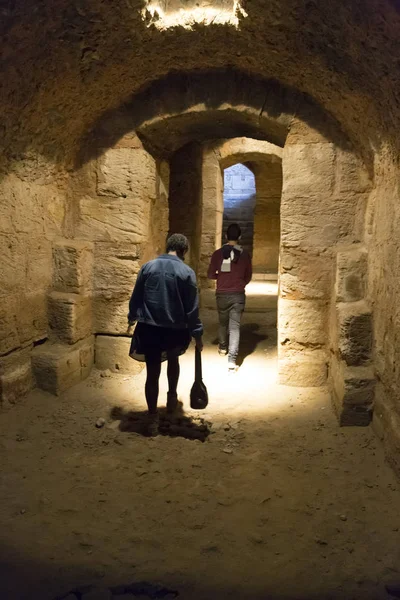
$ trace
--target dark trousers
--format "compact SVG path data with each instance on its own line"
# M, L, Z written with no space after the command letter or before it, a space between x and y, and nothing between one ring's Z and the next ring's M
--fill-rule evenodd
M161 355L157 356L146 357L147 379L146 377L145 392L146 400L148 407L149 414L157 414L157 408L159 389L159 380L161 369ZM167 408L169 403L170 402L174 403L177 395L177 386L180 373L179 356L168 356L167 376L169 387L168 393Z
M217 294L216 298L219 317L219 347L224 350L228 349L228 362L235 363L238 355L240 338L240 327L241 319L245 306L245 293L227 293L225 294ZM228 343L229 336L229 345Z

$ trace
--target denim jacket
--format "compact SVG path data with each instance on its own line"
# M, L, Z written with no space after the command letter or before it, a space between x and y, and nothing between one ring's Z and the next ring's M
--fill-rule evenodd
M128 318L130 322L136 321L156 326L181 329L188 328L193 337L200 337L203 332L203 327L199 317L199 303L196 277L194 271L175 255L164 254L142 266L140 271L130 300Z

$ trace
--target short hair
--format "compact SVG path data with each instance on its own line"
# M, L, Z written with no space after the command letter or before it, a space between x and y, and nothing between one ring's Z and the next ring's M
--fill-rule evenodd
M167 239L166 248L167 253L174 251L179 255L184 255L188 251L189 247L189 243L187 237L182 234L173 234Z
M235 223L233 223L228 226L226 235L229 242L230 241L235 241L239 239L241 235L241 229L239 225Z

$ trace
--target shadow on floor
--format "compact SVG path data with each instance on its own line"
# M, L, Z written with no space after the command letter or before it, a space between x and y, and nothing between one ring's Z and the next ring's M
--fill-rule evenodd
M256 323L247 323L242 325L241 324L240 346L237 361L238 366L242 365L245 359L256 351L258 345L265 340L270 340L270 346L272 347L276 345L276 335L273 336L259 333L260 325ZM214 345L218 345L218 338L215 338L212 343Z
M160 435L175 437L183 437L187 439L199 440L204 442L211 433L211 423L200 417L196 416L188 416L184 414L182 402L179 402L177 409L172 415L167 413L166 408L159 408L159 431ZM140 435L147 436L147 411L126 411L120 407L116 406L111 410L110 415L111 419L115 421L120 421L119 428L120 432L136 433Z

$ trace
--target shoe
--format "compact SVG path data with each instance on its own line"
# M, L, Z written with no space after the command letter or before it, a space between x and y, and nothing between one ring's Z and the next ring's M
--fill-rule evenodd
M176 393L172 394L169 391L167 394L167 402L166 406L168 415L169 414L171 414L175 412L177 408L178 404L178 397Z
M146 435L149 437L156 437L159 433L159 417L158 413L154 414L148 414L146 426Z
M228 363L228 371L229 373L233 373L237 372L238 368L239 367L235 364L237 363L229 362Z
M221 356L226 356L228 354L228 350L220 347L218 349L218 354Z

